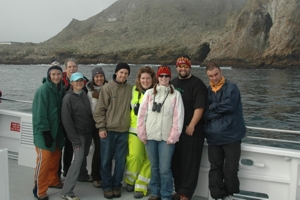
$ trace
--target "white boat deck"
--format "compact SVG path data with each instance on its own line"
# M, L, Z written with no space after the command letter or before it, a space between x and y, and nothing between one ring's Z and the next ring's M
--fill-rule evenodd
M10 200L31 200L35 199L32 192L33 186L34 168L21 166L19 165L17 160L8 159L9 171L9 180ZM82 200L94 200L105 199L103 196L103 191L101 188L97 188L93 187L92 183L84 182L77 182L76 186L74 190L75 194ZM50 200L62 200L60 193L60 189L49 188L47 192ZM130 200L134 199L133 193L129 193L122 187L122 196L117 199L124 200ZM195 196L192 200L206 200L206 198L197 197ZM142 198L142 200L148 199L151 191L150 190L148 195ZM62 182L65 180L62 176ZM1 200L3 199L0 197Z

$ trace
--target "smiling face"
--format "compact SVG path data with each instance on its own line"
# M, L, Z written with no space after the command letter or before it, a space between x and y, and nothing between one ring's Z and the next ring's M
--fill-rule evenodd
M104 84L105 78L103 74L97 74L95 75L93 80L95 85L100 86Z
M158 74L158 79L159 85L168 87L170 82L170 75L166 74L167 73L163 73L159 75Z
M121 69L120 70L116 72L116 81L120 83L124 83L127 79L129 74L129 71L126 69L123 68Z
M73 87L73 92L80 92L84 86L84 79L79 79L75 81L73 81L70 83Z
M62 78L62 72L59 70L57 69L53 69L51 70L49 76L50 74L50 80L57 85L61 80Z
M146 73L142 73L140 79L140 83L143 89L145 89L145 90L150 88L152 85L153 81L151 75L149 73L145 72Z
M78 67L76 63L73 61L68 61L65 67L65 71L67 74L67 76L70 80L71 75L76 72L78 71Z
M185 64L179 64L176 68L178 74L180 79L185 79L190 77L191 73L191 67L190 69L189 65Z

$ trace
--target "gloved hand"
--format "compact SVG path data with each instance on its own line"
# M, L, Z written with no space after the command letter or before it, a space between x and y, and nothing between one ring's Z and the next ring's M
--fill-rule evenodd
M49 148L52 146L53 139L51 134L50 131L51 130L47 131L44 131L43 134L46 147Z

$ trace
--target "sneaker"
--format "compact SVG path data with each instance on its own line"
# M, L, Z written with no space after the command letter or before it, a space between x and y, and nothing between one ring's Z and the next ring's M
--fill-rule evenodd
M150 200L161 200L161 197L155 196L151 196L147 199Z
M112 192L113 192L113 197L117 198L121 197L121 192L120 188L114 188Z
M104 193L104 197L107 199L112 199L113 198L113 194L112 190L104 190L103 193Z
M185 196L186 195L180 195L180 200L190 200L190 198Z
M135 191L137 192L134 192L134 198L139 199L144 197L144 193L139 191Z
M101 188L102 184L102 181L93 181L93 186L96 188Z
M49 186L49 188L62 189L64 184L60 182L60 183L54 186Z
M61 195L62 198L68 200L80 200L80 198L75 196Z
M129 192L133 192L134 190L134 185L127 184L126 187L126 191Z
M42 196L36 198L39 200L48 200L49 198L47 194L43 194L45 195L40 195Z
M180 200L180 195L178 193L174 193L172 196L172 200Z

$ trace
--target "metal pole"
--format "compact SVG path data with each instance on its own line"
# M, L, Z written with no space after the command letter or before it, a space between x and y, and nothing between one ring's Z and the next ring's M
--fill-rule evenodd
M1 149L0 150L0 161L1 159L0 166L0 178L1 176L0 183L0 195L1 199L5 200L9 200L10 199L9 188L9 178L8 161L8 150L5 148Z

